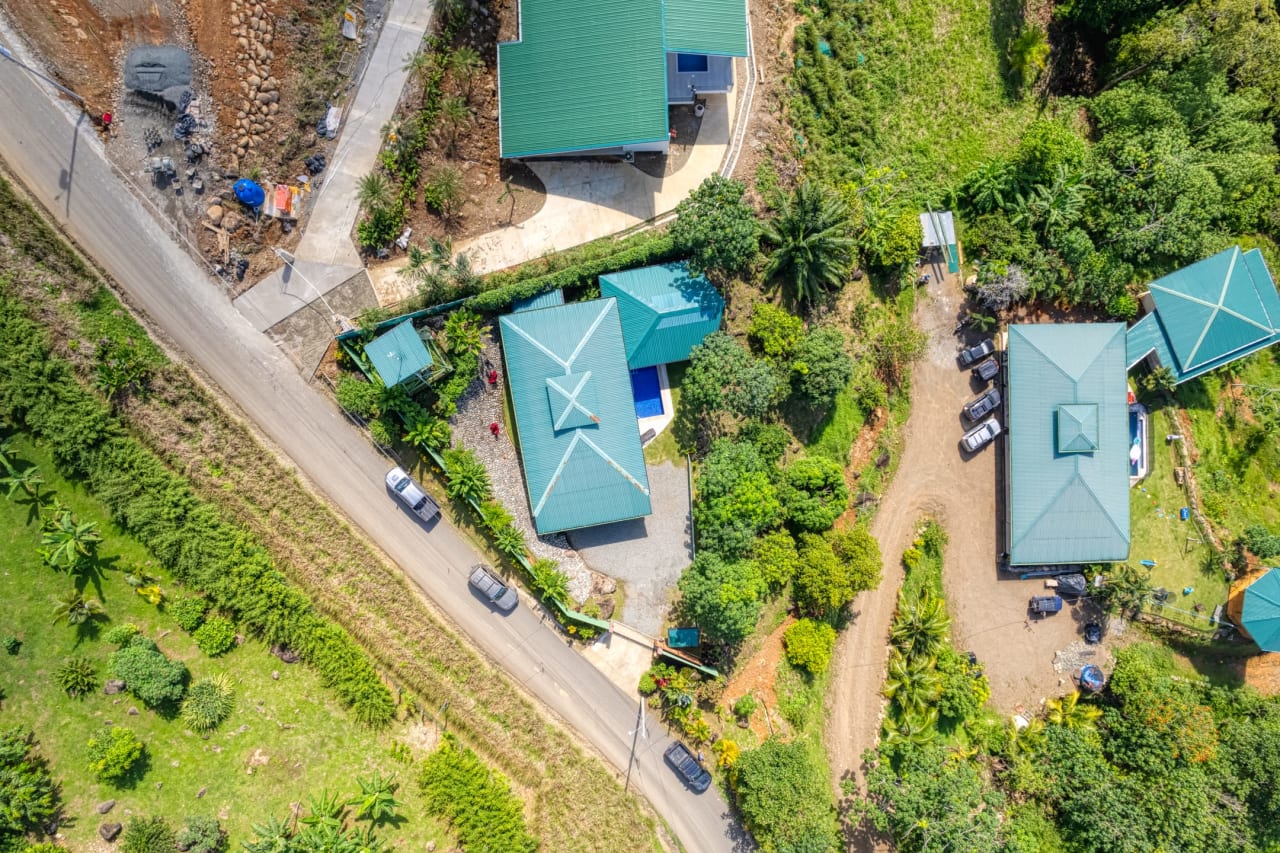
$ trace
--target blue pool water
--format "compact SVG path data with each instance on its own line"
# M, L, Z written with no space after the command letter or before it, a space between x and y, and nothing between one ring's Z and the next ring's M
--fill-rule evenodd
M1130 448L1138 447L1140 452L1135 460L1131 451L1130 457L1130 477L1137 477L1144 476L1143 463L1145 435L1143 434L1142 421L1137 411L1130 410L1129 414L1130 434Z
M630 375L636 414L638 418L662 415L664 410L660 390L660 385L657 366L651 366L631 370Z

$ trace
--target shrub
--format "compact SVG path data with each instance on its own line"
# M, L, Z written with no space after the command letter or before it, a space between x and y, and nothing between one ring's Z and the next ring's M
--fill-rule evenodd
M787 661L794 667L805 669L813 676L821 675L828 668L836 637L835 631L829 624L808 619L801 619L787 629L784 636Z
M770 590L777 592L792 580L800 565L800 560L794 539L786 530L776 530L756 539L752 553L752 557L758 568L764 582Z
M31 831L42 831L51 819L59 813L58 787L53 780L46 761L36 749L36 745L30 729L16 727L0 731L0 805L0 840L7 833L19 834Z
M878 584L880 575L879 550L873 538L860 527L854 527L851 532L842 531L826 538L813 534L803 534L801 538L800 567L794 582L794 598L801 612L821 617L830 616L851 602L858 592L873 588Z
M225 618L218 616L214 616L206 621L203 625L194 632L193 636L197 645L203 653L210 657L216 657L224 654L236 645L236 633L234 624Z
M163 817L156 816L148 818L132 818L125 827L121 843L121 853L174 853L177 848L177 839L172 829Z
M10 635L3 638L3 645L7 654L12 655L16 655L19 651L21 646L21 642L16 636Z
M738 762L734 793L745 824L765 851L798 850L830 850L836 848L836 821L826 774L810 756L803 741L786 743L770 738L760 748L743 753Z
M184 631L193 632L203 624L207 603L203 598L196 596L188 596L171 603L167 609L170 614Z
M845 335L841 330L830 327L819 327L810 331L799 345L792 365L795 387L808 402L815 407L824 409L833 403L837 395L849 384L854 372L853 362L845 349Z
M657 689L657 684L651 670L643 673L639 681L638 688L638 692L643 696L648 696L653 694Z
M739 718L747 721L757 709L759 703L752 694L748 693L738 699L734 704L732 708L733 714Z
M750 205L743 198L746 186L742 183L713 174L676 206L676 221L671 226L672 237L681 251L688 254L690 267L693 272L712 271L728 275L738 274L750 269L758 256L762 227Z
M227 847L227 837L216 818L204 816L191 816L186 819L184 828L176 835L176 846L186 853L222 853Z
M234 692L229 678L225 673L196 681L191 687L181 706L181 718L188 727L195 731L208 731L214 729L228 717L234 706Z
M340 406L359 418L368 420L377 414L381 391L379 387L363 379L350 374L342 374L336 383L335 396Z
M753 309L752 318L748 333L748 337L765 357L779 364L789 364L804 337L804 325L801 319L782 308L769 303L759 303Z
M445 734L438 749L423 761L419 779L428 812L449 822L461 847L470 850L500 850L506 853L533 853L538 847L537 839L530 835L525 824L522 803L512 794L505 778L487 767L469 750L459 744L453 735Z
M97 780L107 782L117 782L125 777L142 757L145 749L144 745L130 729L117 726L109 729L104 729L90 736L86 746L89 770Z
M1280 555L1280 534L1272 533L1264 526L1259 523L1246 527L1240 541L1248 550L1261 559L1269 559Z
M127 645L136 636L140 635L140 630L137 626L130 623L125 623L115 626L104 633L103 638L107 643L120 647Z
M705 639L710 642L734 646L741 642L753 629L759 616L764 585L756 565L750 561L726 562L714 554L705 551L700 553L682 575L678 584L682 598L681 609L701 627Z
M449 497L456 500L465 500L469 498L479 503L488 499L491 492L491 484L488 472L481 461L470 450L459 448L444 451L443 456L447 469L448 482L445 490Z
M110 664L112 674L123 681L130 692L149 706L153 707L171 702L176 702L182 698L188 674L187 666L177 661L170 661L151 640L139 635L129 640L128 644L111 655Z
M786 517L796 527L804 531L819 532L828 530L847 507L849 496L842 467L837 463L823 457L804 457L795 461L784 470L780 495Z
M376 208L370 211L369 216L357 225L357 239L361 247L366 250L373 250L387 245L399 235L403 222L403 216L399 209L391 206Z
M84 657L77 656L65 660L55 671L54 676L57 683L69 696L78 698L93 691L97 686L98 682L96 668L92 661Z
M776 465L782 458L791 443L791 437L784 427L776 423L766 423L754 420L746 422L738 432L738 438L746 441L755 447L762 461L769 465Z

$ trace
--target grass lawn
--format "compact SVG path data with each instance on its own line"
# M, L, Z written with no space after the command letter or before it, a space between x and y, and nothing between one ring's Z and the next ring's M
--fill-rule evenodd
M1280 354L1274 347L1178 387L1176 398L1190 419L1199 458L1195 465L1196 479L1202 489L1205 514L1236 537L1250 524L1261 523L1275 530L1280 528L1280 444L1275 433L1280 424L1280 414L1268 415L1280 411ZM1246 387L1235 390L1229 386L1237 380Z
M647 465L658 465L668 461L678 467L683 464L685 456L681 453L675 438L674 423L670 425L644 448L644 457ZM666 364L666 369L671 397L672 412L677 411L681 392L681 386L689 362Z
M1185 493L1174 480L1175 450L1163 440L1166 423L1163 414L1153 413L1152 422L1151 473L1130 491L1131 537L1130 561L1135 564L1141 560L1154 560L1158 564L1152 571L1152 586L1167 588L1172 594L1168 603L1174 608L1191 611L1197 603L1203 606L1204 620L1166 608L1156 611L1176 621L1206 630L1211 628L1207 620L1216 606L1226 602L1228 583L1220 570L1203 571L1211 553L1205 544L1187 541L1189 536L1200 538L1194 521L1180 521L1179 510L1188 504ZM1190 595L1182 596L1182 590L1187 587L1195 589Z
M388 750L407 731L401 726L377 734L357 725L304 664L286 665L252 639L216 660L204 656L168 614L139 597L124 581L122 569L136 567L156 576L171 599L183 594L143 547L114 527L100 503L57 475L47 454L24 440L17 442L21 458L38 465L47 485L83 522L96 521L102 534L100 561L110 567L101 580L101 599L110 619L102 627L133 622L170 657L184 661L195 679L218 673L230 673L236 685L236 707L228 720L208 736L193 734L177 719L167 719L128 694L107 697L100 689L79 700L68 698L51 679L52 672L69 655L86 656L97 663L99 678L106 678L107 660L114 648L93 634L50 621L51 598L71 588L68 577L45 566L38 554L39 524L27 525L28 507L16 501L0 500L0 529L7 547L0 550L0 622L23 640L17 656L0 655L0 685L4 692L0 726L30 725L61 786L67 815L77 818L63 827L64 843L74 849L89 849L102 820L123 821L127 815L162 815L178 826L186 815L217 815L231 835L231 850L249 837L252 825L275 815L285 819L291 805L327 790L344 796L356 792L356 775L400 773L403 823L385 828L381 836L395 848L421 850L430 839L443 847L449 843L446 833L425 812L410 770L390 759ZM146 773L131 787L119 788L95 781L85 770L84 744L90 734L109 722L132 729L146 745ZM110 798L119 802L109 816L99 819L93 807Z

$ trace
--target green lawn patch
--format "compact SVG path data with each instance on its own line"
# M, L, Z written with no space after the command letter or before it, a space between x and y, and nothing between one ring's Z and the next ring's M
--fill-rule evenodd
M685 456L681 453L675 437L674 424L671 424L643 449L645 460L647 465L657 465L667 462L679 466L684 462ZM672 412L677 410L681 392L681 386L689 362L680 362L666 365L666 369L671 396L671 406Z
M1152 413L1151 473L1132 490L1130 495L1131 527L1130 562L1136 564L1142 560L1154 560L1156 565L1151 574L1152 586L1167 588L1172 593L1167 606L1155 611L1175 621L1205 630L1211 628L1207 620L1216 606L1226 602L1228 585L1222 571L1210 564L1211 549L1201 541L1198 528L1192 520L1180 520L1180 509L1188 504L1186 494L1174 479L1175 449L1164 441L1167 423L1162 413ZM1203 619L1192 615L1197 604L1203 608ZM1182 590L1188 587L1194 588L1190 595L1182 596Z
M379 734L357 725L306 665L286 665L252 638L217 659L205 657L169 613L146 602L124 580L125 571L139 569L158 578L170 603L184 594L143 546L113 526L104 507L77 485L58 477L48 453L22 439L17 444L21 458L38 465L46 486L84 522L97 522L102 533L101 562L110 567L101 578L100 597L109 618L96 633L77 633L76 628L51 624L52 598L72 588L68 576L48 568L37 554L40 541L39 523L28 524L28 507L16 500L0 500L0 526L6 546L0 553L0 620L23 640L17 656L0 655L0 684L5 692L0 725L30 725L61 786L67 814L77 819L61 828L70 849L91 849L101 820L120 820L123 812L163 816L176 826L189 814L221 818L235 849L250 837L251 826L275 816L285 820L291 805L327 790L344 797L357 791L356 776L400 772L403 823L382 829L381 838L402 849L422 849L429 840L446 846L449 837L426 811L409 769L389 759L391 747L406 731L397 725ZM101 689L113 647L100 637L108 628L129 622L137 626L170 658L186 663L194 680L224 672L234 680L235 707L228 719L207 736L191 732L180 719L157 714L128 693L108 697ZM146 772L131 787L119 788L93 780L86 767L85 741L108 722L132 730L146 746ZM52 672L70 656L84 656L97 664L98 686L82 699L69 699L53 681ZM107 798L119 803L107 818L99 818L92 809ZM91 585L85 596L99 594Z

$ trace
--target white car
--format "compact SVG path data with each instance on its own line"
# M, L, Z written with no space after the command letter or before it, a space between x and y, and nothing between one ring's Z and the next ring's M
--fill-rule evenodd
M395 467L388 472L385 479L388 486L409 509L424 520L431 520L439 516L441 511L439 506L434 499L401 468Z
M963 447L970 453L976 452L995 439L1002 431L1001 426L994 416L984 421L964 435L961 442Z

